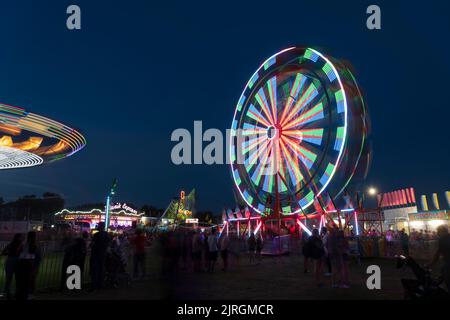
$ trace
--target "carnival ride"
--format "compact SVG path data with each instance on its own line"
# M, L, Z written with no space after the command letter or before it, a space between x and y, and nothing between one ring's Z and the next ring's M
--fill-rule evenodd
M157 226L162 226L167 227L170 225L177 225L191 218L195 215L195 203L196 195L194 188L187 196L184 191L181 191L179 197L175 197L170 203L156 223Z
M80 132L61 123L27 111L21 108L0 104L0 170L30 167L35 166L65 158L72 155L83 148L86 144L86 140Z
M266 229L265 221L278 221L279 230L283 219L294 220L304 231L311 233L304 223L304 219L316 219L320 225L329 223L347 226L352 218L358 230L356 209L349 205L348 196L349 183L365 177L370 160L370 150L367 141L369 130L369 119L362 93L350 68L343 63L312 48L292 47L277 53L265 61L250 78L240 97L235 110L230 135L230 157L231 171L237 193L248 209L247 217L226 217L226 222L247 220L250 229L252 216L259 221L254 230ZM347 205L340 205L343 199Z

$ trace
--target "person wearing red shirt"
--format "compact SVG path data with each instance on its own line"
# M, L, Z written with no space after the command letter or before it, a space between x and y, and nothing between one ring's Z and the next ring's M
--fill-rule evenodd
M143 278L145 277L145 248L146 240L147 240L141 229L137 229L136 234L132 242L134 247L133 266L133 277L138 279L139 275L139 270L141 274L140 277Z

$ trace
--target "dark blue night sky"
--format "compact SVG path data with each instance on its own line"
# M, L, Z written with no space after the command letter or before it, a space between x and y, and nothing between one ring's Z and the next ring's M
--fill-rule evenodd
M374 157L367 183L386 191L414 185L418 194L436 192L442 195L450 186L449 153L450 121L449 85L450 73L450 4L446 1L427 1L425 5L415 5L410 1L375 1L382 8L382 31L369 31L365 26L369 1L208 1L203 3L191 1L96 1L40 1L2 1L0 5L0 101L61 121L81 130L87 138L88 146L73 157L45 166L0 173L0 195L8 201L25 194L41 194L48 190L65 195L68 205L102 201L114 176L119 180L117 200L165 207L180 189L197 188L199 208L219 211L224 206L234 206L231 176L227 165L176 166L171 163L170 152L174 144L169 137L175 128L193 129L193 120L202 120L204 128L219 128L223 131L231 125L234 108L244 85L262 61L281 49L294 45L305 45L321 48L334 57L351 61L366 95L372 120ZM66 30L66 7L71 4L80 5L82 12L82 31Z

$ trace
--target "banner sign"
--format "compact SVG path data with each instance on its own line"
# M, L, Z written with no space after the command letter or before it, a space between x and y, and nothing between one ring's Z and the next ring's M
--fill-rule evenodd
M426 211L414 213L410 213L409 215L409 219L410 221L431 220L449 220L449 211L443 210L439 210L437 211Z

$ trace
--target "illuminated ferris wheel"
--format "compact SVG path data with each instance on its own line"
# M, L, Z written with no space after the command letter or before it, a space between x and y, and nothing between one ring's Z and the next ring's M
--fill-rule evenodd
M238 102L233 119L230 140L230 160L233 179L241 197L250 208L262 215L268 215L274 207L275 201L279 205L278 210L284 214L293 214L307 211L316 199L326 191L334 196L341 193L354 174L362 156L367 132L367 118L361 93L351 72L342 64L312 48L293 47L279 52L265 61L249 80Z

